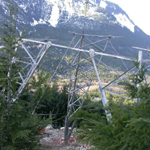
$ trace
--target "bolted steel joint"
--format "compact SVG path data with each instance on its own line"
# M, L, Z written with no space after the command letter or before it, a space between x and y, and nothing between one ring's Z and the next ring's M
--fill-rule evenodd
M89 52L91 58L95 57L94 56L94 52L95 53L94 49L90 49Z

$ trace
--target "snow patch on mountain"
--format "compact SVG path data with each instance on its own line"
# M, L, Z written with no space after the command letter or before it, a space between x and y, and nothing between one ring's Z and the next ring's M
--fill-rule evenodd
M19 22L26 24L30 24L33 26L40 24L47 24L56 27L60 26L62 24L67 24L71 21L71 25L75 25L80 28L83 26L84 22L81 22L80 19L84 21L85 9L86 4L84 0L36 0L32 0L32 4L30 0L22 0L22 2L19 1L21 0L16 0L17 4L18 5L20 14L18 18L19 18ZM125 12L117 5L104 0L89 0L87 12L86 19L88 23L87 28L91 30L94 26L97 27L103 22L108 24L111 23L115 24L119 23L122 27L126 27L133 32L134 32L134 25ZM3 0L0 0L0 5L5 6L5 3L3 3ZM0 17L2 16L0 13Z
M94 5L100 5L101 1L102 0L89 0L90 3Z
M24 12L27 12L26 8L27 10L27 6L26 6L22 4L21 4L17 6L21 7L20 8L24 10Z
M35 26L39 24L46 24L46 22L42 19L41 19L38 21L33 18L34 23L33 21L31 24L30 22L31 26Z
M112 14L116 17L117 21L118 22L119 22L123 28L124 26L127 27L130 31L134 32L135 30L135 25L132 23L131 22L127 17L127 16L120 13L118 14Z
M33 17L34 22L30 24L32 25L30 26L34 26L38 24L38 20L37 22Z
M26 7L22 4L20 4L19 7L24 9L25 11Z
M56 27L58 23L59 19L59 9L57 5L54 5L52 9L51 15L49 20L47 21L54 27Z
M95 1L91 0L89 0L90 3L94 5L96 4Z
M100 6L101 7L105 9L107 7L107 3L105 1L101 1Z
M67 2L66 0L64 3L64 4L66 11L68 11L70 15L71 16L72 16L74 12L72 4L72 1L71 0Z
M79 3L75 3L74 11L74 15L75 14L79 16L84 16L85 6L86 5L82 3L84 2L77 2ZM89 5L88 8L89 10Z

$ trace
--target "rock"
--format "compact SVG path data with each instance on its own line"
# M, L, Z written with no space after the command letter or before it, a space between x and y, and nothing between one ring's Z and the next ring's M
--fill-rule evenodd
M65 129L65 127L62 127L59 129L64 131Z
M49 132L48 131L53 129L52 125L48 125L45 129L45 132Z
M82 146L80 147L78 147L73 150L88 150Z
M92 146L90 145L87 146L82 144L77 140L76 141L76 137L72 136L71 136L69 140L68 145L65 145L64 140L64 132L65 128L63 127L62 127L59 129L55 129L51 126L53 125L48 125L45 129L45 131L43 135L43 136L47 136L48 134L48 137L44 137L40 140L40 144L48 147L52 149L53 150L86 150L90 148Z

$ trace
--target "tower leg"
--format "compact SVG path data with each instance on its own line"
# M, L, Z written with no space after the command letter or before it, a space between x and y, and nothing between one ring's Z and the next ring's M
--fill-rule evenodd
M94 50L92 49L90 49L89 54L90 52L90 57L91 57L95 72L96 72L97 77L99 84L99 92L101 96L103 105L104 107L107 106L107 101L106 97L105 92L103 89L103 87L101 83L100 77L99 76L98 71L94 58ZM110 112L109 114L108 111L105 110L106 115L108 122L110 120L111 116Z
M139 72L141 72L142 64L142 59L143 53L144 52L140 51L139 50L138 57L139 67L138 65ZM138 83L137 86L138 89L140 87L140 83ZM137 102L141 101L140 100L140 98L137 98ZM139 75L138 78L140 78Z

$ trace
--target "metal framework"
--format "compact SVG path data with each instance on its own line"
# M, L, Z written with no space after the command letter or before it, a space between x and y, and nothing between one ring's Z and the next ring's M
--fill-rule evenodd
M130 99L127 93L123 92L116 91L112 91L111 87L116 87L117 84L123 81L131 82L128 79L130 76L138 71L134 65L130 66L127 66L125 61L131 62L131 63L137 59L118 55L118 53L110 41L112 36L100 36L96 35L95 38L101 38L93 42L93 41L85 36L94 37L94 35L89 35L82 33L84 34L73 33L73 39L70 46L65 46L48 42L43 42L35 40L29 39L23 39L19 43L24 51L26 56L24 56L25 59L20 61L24 64L23 69L15 76L21 79L20 85L13 100L16 100L23 90L39 64L50 47L55 47L63 49L67 49L64 54L61 60L52 77L49 81L51 83L52 79L57 73L58 68L68 51L72 51L72 60L70 64L69 83L69 94L68 99L67 114L65 122L65 141L70 137L74 127L76 123L74 122L70 131L69 130L69 125L70 119L74 113L76 113L82 106L91 86L97 82L99 85L99 91L102 100L103 106L107 106L107 99L105 93L107 93L122 97L123 98ZM105 60L105 58L110 58L114 60L120 60L124 67L126 71L121 74L114 68L109 65ZM102 70L101 66L105 66L111 72L116 76L112 81L107 80L107 84L104 84L103 78L101 70ZM34 54L25 46L27 42L32 43L43 44L42 48L37 50ZM143 62L148 63L150 60L142 60L142 53L140 50L139 55L139 70ZM110 111L105 111L108 122L111 117ZM111 46L113 53L106 52L110 47ZM76 37L77 38L75 46L73 44ZM13 61L19 61L17 58ZM102 49L101 45L104 45Z
M73 114L77 112L82 106L84 102L86 94L87 94L92 84L95 80L97 80L99 84L99 91L102 100L103 106L107 106L107 99L105 93L105 92L111 94L122 97L123 98L130 99L127 94L128 93L116 93L116 91L108 90L111 88L121 82L125 80L125 81L130 82L128 79L132 74L138 71L134 65L133 65L129 69L124 61L130 61L131 63L134 61L138 61L134 58L132 58L121 56L119 56L117 51L114 47L110 41L111 37L110 34L106 39L104 36L100 36L96 35L96 37L102 37L103 39L98 40L95 42L85 37L88 36L93 37L94 35L74 33L72 34L81 36L81 38L79 38L81 45L80 43L80 46L78 41L76 45L77 47L79 44L79 49L75 48L72 50L75 50L72 56L73 59L71 65L70 78L69 76L70 81L69 90L68 103L67 114L65 122L65 141L67 142L74 128L76 123L74 122L72 125L71 130L68 130L70 125L69 126L69 121ZM112 59L114 58L121 59L121 62L124 66L126 70L125 72L121 74L113 68L112 68L105 62L103 62L103 57L109 57ZM101 80L101 70L98 66L103 65L106 67L111 71L113 71L116 76L116 78L112 81L111 81L103 87L103 84ZM116 54L117 55L106 53L106 51L107 47L109 43L113 49L113 50ZM105 112L108 122L111 117L111 114L106 110ZM142 52L139 52L139 58L140 66L142 63ZM104 42L105 41L106 43L104 47L104 48L99 47L98 43ZM89 50L83 49L80 48L89 48ZM84 40L84 39L88 39L89 40ZM135 98L134 101L136 101Z
M28 57L24 57L22 58L26 58L28 59L24 59L20 61L23 64L25 64L22 66L24 66L22 70L16 74L16 78L20 78L21 80L17 83L20 85L13 98L13 101L15 101L22 92L26 85L36 69L39 64L43 58L45 54L51 45L51 42L45 43L39 51L36 56L33 54L32 53L20 40L18 43L22 48L27 56ZM17 58L14 58L14 61L19 61Z
M44 42L33 39L23 39L18 43L22 48L24 52L23 53L24 57L21 61L17 58L13 58L13 61L19 61L22 63L23 69L16 74L16 78L20 78L19 87L14 96L12 101L15 101L21 93L25 87L46 53L50 47L55 47L63 49L67 49L61 59L52 76L49 80L49 84L57 73L57 71L61 63L68 51L72 51L72 60L69 65L70 65L69 77L69 89L67 111L67 115L65 121L65 130L64 137L66 142L67 142L75 126L76 122L73 123L70 132L69 130L69 126L70 119L74 113L76 113L82 106L84 102L86 96L93 84L98 83L99 92L101 96L102 102L104 107L107 106L107 102L106 93L112 94L123 98L130 99L127 94L124 90L122 86L118 87L122 89L121 92L111 89L123 81L130 82L129 77L133 74L137 73L141 69L142 63L149 63L149 60L143 60L142 51L139 51L138 62L139 60L139 67L137 71L136 68L132 63L134 61L138 61L134 58L122 56L121 57L113 45L111 41L112 38L122 38L121 36L101 35L96 35L84 34L84 29L82 34L78 33L71 32L69 33L73 34L73 39L70 46L66 46L52 43L53 42ZM105 76L102 66L110 70L110 74L115 76L113 80L108 79L104 83L103 76ZM42 48L37 50L33 52L29 50L28 46L24 46L28 43L41 44ZM109 59L113 63L118 59L117 65L120 67L121 62L124 67L125 72L121 73L114 68L118 67L110 64ZM105 111L108 122L111 117L110 111L107 110ZM132 48L143 50L146 50L149 55L150 50L135 47ZM86 18L88 0L86 1L85 16ZM134 101L138 101L141 99L134 99ZM131 62L129 66L126 62ZM77 44L73 45L74 41ZM137 87L141 86L138 83ZM148 64L147 68L150 66Z

